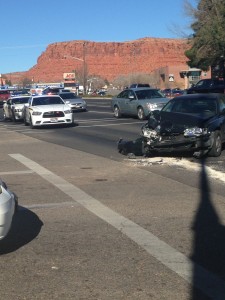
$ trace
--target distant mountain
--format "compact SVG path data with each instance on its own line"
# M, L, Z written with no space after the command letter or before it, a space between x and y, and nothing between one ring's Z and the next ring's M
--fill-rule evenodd
M47 47L46 51L39 56L36 65L26 72L20 72L10 74L12 81L18 81L20 77L24 77L33 78L34 82L61 82L63 79L63 73L71 72L74 70L81 70L83 66L83 59L85 59L88 70L88 75L100 76L104 79L110 81L121 75L132 73L145 73L149 74L153 71L163 67L171 67L182 66L187 69L186 63L187 59L183 52L188 48L187 41L183 39L146 38L142 38L134 41L118 42L98 42L78 40L66 42L59 42L51 44Z

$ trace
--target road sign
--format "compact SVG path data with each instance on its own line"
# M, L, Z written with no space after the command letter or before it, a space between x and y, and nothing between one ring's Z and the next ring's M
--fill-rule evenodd
M173 74L169 74L169 82L173 82L174 80L174 75Z

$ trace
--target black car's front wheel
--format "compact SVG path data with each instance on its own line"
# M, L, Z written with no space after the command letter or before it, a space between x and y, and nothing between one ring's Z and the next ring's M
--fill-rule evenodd
M217 131L214 131L213 136L214 134L213 139L213 143L212 147L209 152L208 155L213 157L217 157L221 155L222 149L222 143L221 132L219 130L215 130Z

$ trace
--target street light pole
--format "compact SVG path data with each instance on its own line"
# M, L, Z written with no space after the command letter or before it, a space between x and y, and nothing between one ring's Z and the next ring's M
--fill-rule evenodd
M83 44L83 92L85 95L86 91L86 62L85 59L86 61L86 56L85 49L86 51L85 45L85 41Z
M82 45L83 47L83 59L76 57L70 56L66 56L65 54L64 58L69 58L81 61L83 62L83 91L84 95L86 92L86 88L85 90L86 86L86 45L84 41Z

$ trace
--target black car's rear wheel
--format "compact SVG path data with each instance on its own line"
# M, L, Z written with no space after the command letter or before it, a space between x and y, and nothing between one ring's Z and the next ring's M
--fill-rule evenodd
M208 154L209 156L216 157L220 156L222 151L222 145L221 132L218 130L217 129L214 133L213 141L213 145L211 149Z

